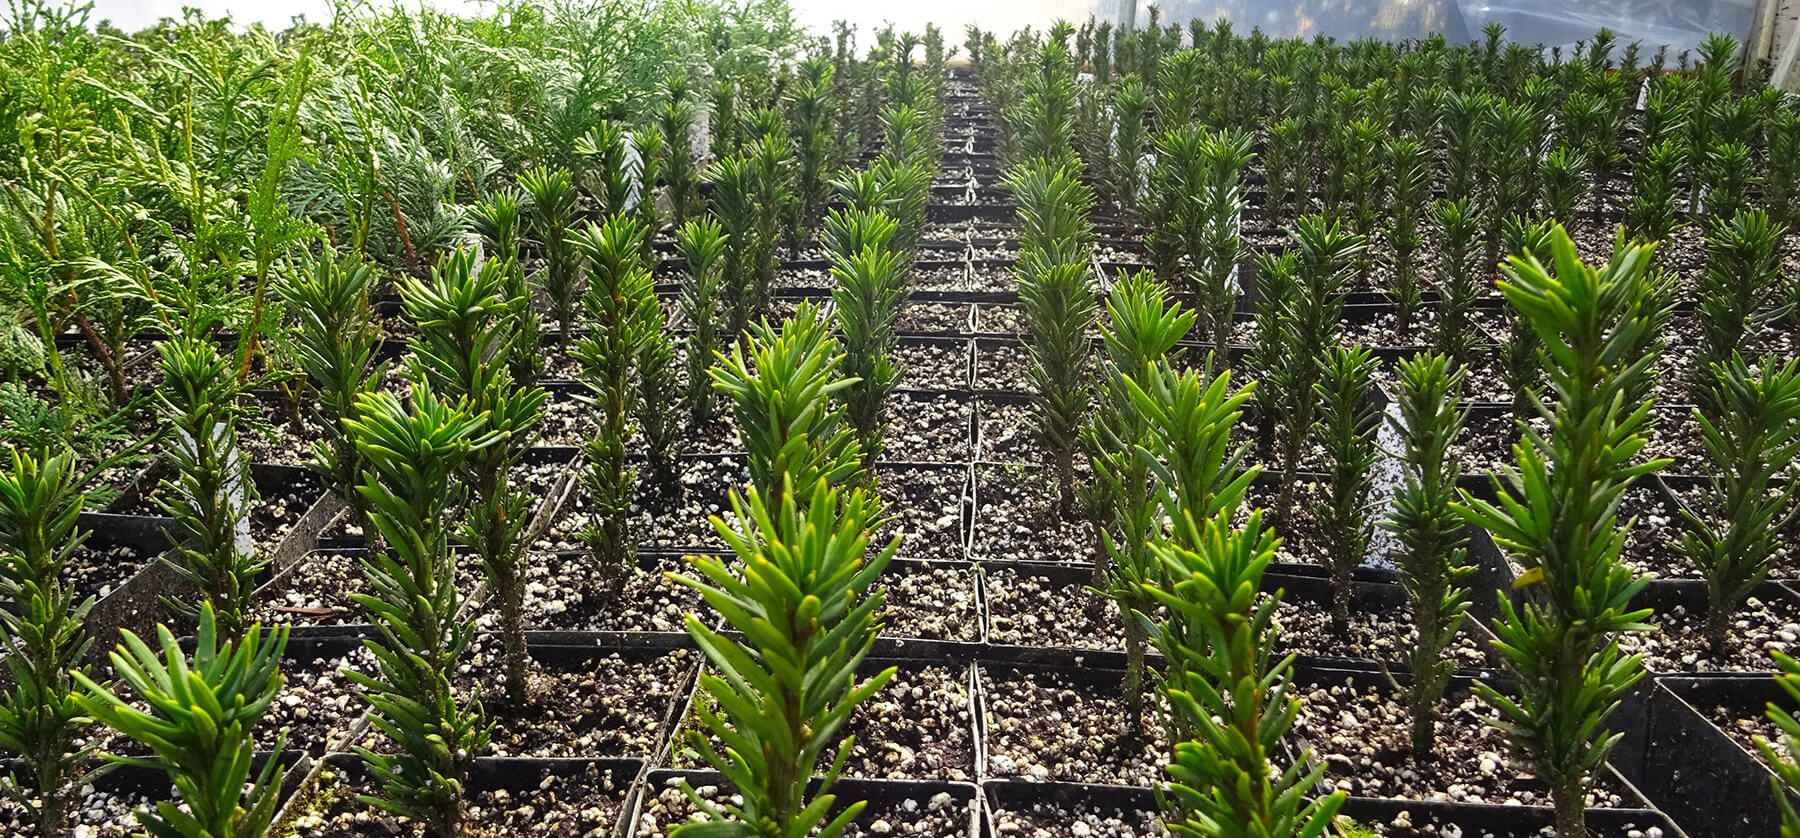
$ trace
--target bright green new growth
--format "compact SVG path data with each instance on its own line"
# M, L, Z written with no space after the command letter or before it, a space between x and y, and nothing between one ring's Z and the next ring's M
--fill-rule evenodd
M325 439L315 444L310 468L324 478L327 486L347 503L370 546L374 546L375 530L368 522L366 505L352 488L360 479L363 463L342 421L353 416L358 395L372 391L381 379L383 366L373 361L379 333L373 322L369 297L375 281L375 269L357 259L335 260L322 258L315 261L311 271L291 272L278 288L289 309L299 320L290 343L292 358L311 383L317 419Z
M549 298L551 315L558 325L564 342L571 340L580 289L580 255L570 233L577 212L578 196L571 174L567 170L540 168L526 171L519 179L520 185L530 197L529 229L543 249L546 262L539 275L538 284Z
M661 306L655 297L652 274L642 263L642 244L646 232L637 219L623 214L609 217L603 226L590 224L574 237L587 259L591 284L582 302L588 334L577 342L571 355L581 364L582 379L592 392L586 399L597 411L597 431L581 445L587 462L582 474L593 522L580 534L589 550L611 577L606 582L616 591L636 554L629 518L638 476L627 460L626 449L638 400L637 369L649 319L643 312L644 306Z
M1779 751L1776 744L1757 736L1757 745L1773 770L1770 780L1772 792L1781 816L1781 838L1800 838L1800 813L1796 812L1789 798L1791 792L1800 790L1800 722L1788 711L1770 702L1765 714L1780 730ZM1800 702L1800 662L1780 651L1770 652L1780 671L1775 675L1776 682L1792 701Z
M487 429L498 436L494 444L471 454L464 467L471 492L458 538L475 549L494 593L505 647L505 684L509 700L519 702L525 699L528 659L523 625L525 529L533 497L528 487L513 485L510 473L532 448L549 394L539 386L518 387L510 377L516 356L536 353L536 346L519 343L526 335L516 330L519 301L508 297L516 267L509 261L493 256L476 268L472 252L460 249L449 255L427 282L405 279L400 287L403 305L417 332L408 361L415 378L425 380L443 397L465 401L470 412L487 414Z
M856 431L863 456L863 470L868 474L885 449L887 401L902 375L894 356L896 323L907 298L906 278L908 266L903 255L891 247L896 230L895 221L880 211L832 211L825 220L824 243L832 261L834 311L844 350L843 374L858 381L843 393L846 417Z
M744 640L723 636L689 613L686 628L717 672L700 675L700 687L719 709L696 705L707 731L689 731L688 747L734 784L743 801L723 810L689 791L694 803L713 820L677 827L676 836L838 837L865 805L858 801L828 820L834 799L830 792L852 750L853 737L844 737L810 798L807 789L820 760L858 704L877 693L894 674L892 667L858 684L855 675L876 641L883 598L867 592L899 548L898 536L871 557L870 533L881 525L879 500L863 489L824 487L807 495L796 484L785 484L780 507L769 507L756 487L743 496L731 493L736 529L716 516L712 524L736 555L736 563L699 555L689 559L700 578L672 577L696 590Z
M1009 172L1004 184L1019 202L1021 255L1014 270L1027 326L1035 430L1050 456L1058 481L1062 514L1072 514L1074 506L1074 459L1080 446L1080 431L1090 400L1088 382L1091 345L1088 332L1095 319L1097 308L1090 273L1092 230L1087 215L1092 203L1091 190L1067 167L1037 161Z
M69 791L92 748L71 749L72 741L85 722L71 675L80 671L90 642L83 625L94 597L77 602L61 571L89 535L77 527L91 474L77 474L74 453L36 454L14 448L9 469L0 472L0 593L12 606L0 610L0 646L13 684L0 698L0 746L19 755L33 778L38 798L39 833L46 838L64 834ZM17 776L8 774L4 792L21 800L27 795Z
M1330 347L1321 366L1321 379L1313 386L1320 409L1316 431L1329 463L1329 497L1319 519L1328 547L1323 557L1331 581L1333 622L1336 631L1348 635L1353 590L1352 573L1365 559L1374 527L1369 501L1379 454L1376 438L1383 416L1374 398L1374 374L1379 364L1369 350L1357 345L1350 348Z
M1547 437L1524 427L1525 441L1513 447L1518 467L1494 479L1497 502L1490 503L1464 491L1455 509L1466 521L1486 528L1523 571L1515 585L1521 603L1500 594L1495 646L1516 683L1516 696L1478 682L1476 692L1501 713L1497 723L1524 766L1550 786L1559 838L1583 837L1585 785L1620 735L1603 727L1625 692L1643 676L1639 658L1620 654L1616 634L1648 630L1648 611L1630 605L1649 580L1619 562L1625 531L1616 519L1619 499L1636 479L1667 465L1666 459L1638 462L1652 421L1649 403L1627 403L1657 357L1645 345L1658 312L1648 266L1655 245L1619 245L1611 262L1595 270L1581 262L1569 234L1556 225L1550 238L1551 268L1530 255L1512 258L1500 288L1540 340L1539 356L1550 380L1550 399L1539 399L1539 409L1551 422Z
M362 797L365 802L425 825L437 838L454 838L462 832L462 785L469 765L486 744L487 734L480 706L459 707L448 679L470 639L470 626L458 616L462 600L456 586L455 562L449 546L450 514L464 495L458 474L468 456L498 441L486 428L487 414L469 414L465 404L450 404L436 397L428 381L414 381L410 409L385 391L360 397L356 418L345 421L369 467L358 489L370 504L370 516L390 549L367 554L362 565L372 593L354 595L381 637L364 641L377 660L378 674L373 677L347 669L341 674L365 690L373 726L398 747L387 755L355 747L371 777L381 786L381 797Z
M209 602L201 602L193 654L187 657L167 626L157 626L162 658L130 631L120 631L124 642L109 654L115 673L132 689L137 707L77 671L74 677L88 693L76 699L92 718L139 743L155 755L155 759L109 757L116 763L159 770L167 774L181 801L158 801L153 809L134 812L139 824L155 838L263 838L277 809L284 773L279 753L287 735L283 730L262 767L253 771L253 729L280 692L284 680L278 669L289 634L285 626L266 636L257 624L242 630L239 640L223 637Z
M787 493L797 493L803 504L822 488L842 485L860 476L863 459L856 432L846 417L840 395L858 382L839 373L844 360L837 341L831 337L832 324L813 303L801 303L794 315L777 329L765 320L752 326L747 340L738 344L709 371L715 387L732 400L736 422L747 454L751 485L770 506L785 504Z
M1176 538L1154 547L1167 581L1144 589L1169 612L1158 642L1170 664L1188 670L1183 681L1165 680L1164 691L1173 712L1188 725L1187 735L1175 740L1169 797L1182 821L1170 825L1175 834L1203 838L1237 838L1241 836L1289 836L1315 838L1325 834L1346 797L1342 791L1309 802L1306 795L1324 774L1323 762L1308 771L1304 752L1285 770L1276 771L1271 759L1298 713L1300 703L1287 692L1292 657L1269 661L1278 596L1260 596L1261 577L1275 557L1278 540L1263 524L1260 510L1252 512L1241 530L1231 525L1235 502L1201 524L1186 516L1178 519Z
M220 630L228 639L239 637L247 621L248 603L256 577L266 563L257 561L248 529L248 513L257 496L250 472L250 460L238 443L237 424L248 412L241 402L245 394L230 360L221 355L209 340L179 338L159 346L164 383L157 396L171 441L165 455L175 479L163 481L163 508L174 520L180 534L177 547L162 559L212 604L218 616ZM197 616L197 606L182 597L164 597L165 604L178 614Z
M698 429L712 422L716 415L716 404L710 378L706 373L718 349L721 313L719 309L723 278L721 259L727 244L726 235L717 222L709 218L695 218L683 223L677 230L677 250L686 266L679 298L680 305L693 330L686 343L687 394L691 425Z
M1459 469L1448 448L1461 430L1467 413L1460 400L1465 373L1442 355L1422 354L1401 361L1398 366L1398 414L1388 418L1401 443L1402 482L1396 491L1385 527L1400 543L1395 555L1417 635L1408 658L1411 679L1407 689L1407 704L1412 721L1410 739L1415 760L1424 761L1433 755L1438 706L1455 666L1442 653L1460 631L1469 607L1469 590L1463 582L1474 569L1465 563L1466 545L1465 526L1454 510Z
M1800 455L1800 360L1780 364L1769 358L1752 367L1735 351L1727 361L1711 366L1713 385L1694 413L1716 477L1701 480L1692 512L1684 511L1687 526L1676 547L1705 579L1708 598L1704 637L1715 652L1723 651L1733 613L1778 564L1786 532L1800 514L1796 500L1800 482L1777 479Z
M1110 292L1106 306L1108 316L1100 325L1105 353L1101 407L1085 430L1096 480L1085 498L1103 550L1096 564L1095 583L1117 606L1126 641L1127 664L1124 688L1128 736L1143 730L1143 677L1146 634L1144 624L1133 615L1153 611L1153 605L1142 595L1141 586L1157 575L1148 547L1158 528L1160 505L1149 460L1138 452L1139 445L1150 445L1150 425L1134 404L1127 378L1148 381L1168 353L1191 329L1197 316L1169 300L1163 286L1146 271L1122 279Z
M1232 390L1228 371L1211 378L1196 371L1176 372L1164 361L1148 368L1141 378L1127 377L1123 382L1133 410L1141 414L1146 429L1134 452L1150 473L1155 509L1147 514L1153 527L1144 546L1129 545L1136 555L1115 554L1115 560L1142 561L1131 619L1156 630L1165 658L1161 682L1164 691L1204 692L1195 680L1204 676L1185 655L1169 656L1168 650L1179 646L1204 653L1211 643L1205 624L1172 616L1158 625L1151 608L1161 599L1151 589L1175 590L1160 546L1171 540L1188 549L1197 549L1198 530L1190 522L1236 511L1259 468L1244 466L1248 448L1232 444L1231 431L1254 390L1254 384ZM1187 716L1184 707L1175 704L1164 722L1172 743L1194 738L1201 721Z

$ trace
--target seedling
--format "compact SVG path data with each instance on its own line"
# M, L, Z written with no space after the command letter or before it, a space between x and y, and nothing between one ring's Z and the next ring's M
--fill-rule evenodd
M520 345L515 316L520 304L507 296L514 267L504 259L490 258L476 268L470 251L460 250L447 257L428 282L406 279L401 286L402 302L417 331L408 360L415 378L428 382L436 393L467 403L470 413L486 413L488 429L498 436L493 444L468 456L465 470L471 494L458 537L475 549L494 594L505 648L505 682L509 701L522 704L526 697L529 660L523 626L525 533L534 496L528 487L513 484L512 471L532 448L549 394L541 386L516 387L510 376L516 355L535 353L536 346Z
M1564 223L1575 223L1577 210L1586 194L1585 172L1587 168L1587 161L1579 151L1560 146L1548 154L1539 169L1541 200L1544 210L1551 219Z
M1097 308L1090 278L1091 227L1086 218L1092 192L1065 167L1039 164L1013 170L1005 183L1020 203L1021 257L1014 271L1031 341L1028 345L1035 426L1057 473L1062 514L1069 516L1074 510L1074 465L1082 420L1089 408L1088 363L1091 347L1088 335Z
M1283 487L1276 506L1277 520L1292 521L1294 492L1301 454L1313 431L1318 408L1313 388L1322 380L1326 351L1336 345L1345 287L1355 260L1367 246L1362 238L1342 230L1338 224L1316 215L1300 217L1291 233L1297 249L1296 288L1287 311L1280 316L1287 333L1282 336L1283 363L1291 372L1284 415L1286 424L1282 450Z
M1398 366L1398 413L1389 415L1389 422L1401 442L1402 478L1383 526L1400 541L1395 555L1417 636L1408 656L1407 706L1411 717L1410 739L1415 760L1423 761L1432 757L1440 702L1455 665L1442 654L1459 633L1471 604L1466 579L1474 569L1466 563L1466 529L1453 508L1460 471L1449 449L1463 427L1467 412L1460 402L1465 371L1454 367L1446 356L1425 353L1401 361Z
M1795 502L1800 482L1778 479L1800 453L1800 362L1777 363L1768 358L1753 367L1734 351L1726 361L1711 366L1712 386L1695 414L1715 476L1702 481L1678 548L1705 580L1708 597L1705 636L1714 653L1723 652L1734 613L1780 561L1784 535L1800 515L1800 506Z
M1279 597L1258 596L1262 575L1275 557L1278 541L1272 528L1263 528L1261 510L1253 511L1242 529L1232 527L1233 505L1199 525L1188 516L1177 520L1177 537L1154 547L1166 581L1143 589L1169 612L1157 641L1172 672L1185 671L1181 677L1164 677L1164 693L1178 722L1168 796L1180 820L1170 824L1176 834L1217 838L1247 834L1286 835L1308 838L1324 835L1347 795L1341 791L1312 801L1306 796L1324 775L1324 763L1308 768L1304 752L1285 770L1276 770L1271 760L1297 713L1299 702L1288 693L1292 656L1273 661L1269 653Z
M83 624L95 601L92 596L78 602L62 571L89 535L77 525L94 472L79 473L73 453L43 454L13 448L8 469L0 472L0 592L13 607L0 609L0 642L12 683L0 699L0 746L19 755L36 788L38 833L45 838L65 834L64 816L92 746L74 747L74 740L88 724L71 674L84 671L89 639ZM24 802L29 796L16 773L9 772L3 787L8 795Z
M1393 251L1392 276L1388 293L1396 308L1396 328L1402 335L1413 331L1417 315L1422 306L1422 282L1417 252L1425 242L1420 220L1430 209L1430 193L1435 170L1428 158L1423 144L1415 139L1403 136L1388 139L1384 152L1392 226L1387 234Z
M1374 398L1374 373L1379 364L1369 351L1358 345L1347 348L1331 346L1321 366L1321 379L1313 386L1320 406L1317 432L1329 462L1329 497L1320 520L1328 546L1323 559L1331 579L1333 624L1338 632L1348 635L1352 592L1352 573L1365 559L1374 524L1369 513L1369 498L1379 453L1375 438L1383 416Z
M667 186L673 226L678 230L700 210L699 175L694 156L694 137L695 115L690 82L687 76L678 73L670 76L665 85L665 97L655 112L655 126L661 137L660 147L664 155L661 167Z
M78 671L73 676L87 693L75 699L89 716L150 750L155 759L111 757L112 762L163 771L179 794L180 803L166 800L133 812L138 822L150 835L172 838L212 838L265 835L279 803L285 771L280 754L287 735L283 730L260 769L254 766L255 743L251 733L285 683L278 669L289 636L286 626L266 635L258 624L241 630L236 640L224 636L209 602L201 602L192 656L187 655L167 626L157 626L161 658L129 630L120 631L125 641L109 655L115 673L132 690L132 704Z
M174 478L162 480L162 506L180 530L178 546L162 560L216 608L221 632L228 639L239 638L247 622L248 603L256 577L267 563L258 561L249 530L248 511L257 498L248 456L238 443L237 426L249 413L241 401L246 397L230 360L221 355L209 340L170 340L159 347L164 384L158 395L162 416L168 424L170 444L165 456ZM166 597L163 602L178 614L197 616L198 605L180 597Z
M756 188L756 171L747 157L735 156L718 159L707 173L713 185L711 200L712 211L725 235L721 276L728 336L735 339L757 315L756 287L763 246L760 237Z
M1770 779L1773 796L1780 814L1782 838L1800 838L1800 813L1796 812L1789 798L1789 793L1800 789L1800 724L1788 710L1770 703L1765 715L1780 729L1779 744L1758 736L1756 743L1775 773ZM1772 651L1771 655L1779 670L1775 679L1783 691L1794 701L1800 701L1800 662L1780 651Z
M770 503L793 491L805 503L823 488L844 485L860 477L863 459L854 427L848 422L839 395L858 382L839 374L844 360L837 341L829 335L833 325L812 303L802 303L779 329L764 321L753 326L747 341L740 342L709 371L716 389L732 399L739 433L746 449L752 488Z
M616 594L630 568L635 546L629 520L637 482L636 472L627 461L626 444L632 433L639 395L636 375L649 321L642 309L657 305L651 273L642 265L642 241L647 232L634 217L615 214L602 225L591 224L576 237L589 265L590 287L582 302L588 334L577 342L573 354L582 367L583 382L590 388L589 404L595 408L598 428L582 446L587 463L581 475L593 521L580 535L607 575L606 588Z
M1539 356L1550 380L1549 398L1537 400L1551 424L1547 436L1525 428L1525 442L1514 446L1517 467L1494 479L1497 502L1483 501L1465 490L1455 509L1467 521L1486 528L1522 571L1514 585L1521 602L1499 595L1495 647L1515 681L1514 693L1478 682L1476 692L1501 714L1498 722L1519 761L1550 786L1559 838L1585 836L1585 790L1594 766L1601 765L1620 734L1605 729L1606 720L1643 673L1639 659L1619 652L1617 634L1648 630L1649 610L1632 608L1632 601L1648 582L1618 560L1627 528L1616 521L1618 500L1636 479L1667 465L1668 460L1639 461L1652 420L1649 402L1626 402L1626 397L1648 373L1655 358L1640 342L1647 321L1659 315L1646 301L1652 245L1619 245L1611 261L1597 269L1582 263L1568 234L1558 225L1549 238L1550 267L1531 256L1511 258L1501 290L1542 341Z
M677 248L686 268L679 300L682 310L694 330L686 342L687 392L686 397L693 427L699 428L711 423L716 415L714 392L706 372L718 350L721 321L720 300L724 273L722 260L727 246L726 235L718 223L708 218L691 219L678 229Z
M1726 361L1754 331L1780 318L1789 309L1781 293L1781 243L1788 229L1759 209L1735 213L1729 220L1714 218L1708 223L1706 240L1707 262L1696 296L1696 312L1701 338L1694 378L1689 387L1699 405L1713 383L1712 365Z
M900 380L901 370L894 359L895 325L906 299L906 265L901 254L890 246L896 229L893 220L878 211L844 213L834 210L826 220L825 239L833 264L835 316L845 352L844 373L858 382L843 392L846 417L857 433L866 475L885 449L887 399Z
M531 197L529 228L544 250L546 262L540 273L538 282L548 298L552 316L560 329L562 340L566 344L571 340L580 288L580 255L570 234L577 207L577 195L571 175L566 170L537 168L520 176L520 185Z
M743 640L717 633L692 613L686 616L686 628L715 670L700 674L700 688L719 709L696 704L706 731L689 730L688 749L731 781L741 800L722 808L687 789L691 800L709 819L677 827L675 836L839 836L866 804L855 801L830 818L835 798L830 792L852 750L853 736L837 741L840 730L859 704L878 693L896 671L892 667L858 683L856 672L871 650L881 627L882 594L868 592L899 547L898 535L870 556L870 533L881 525L879 500L862 488L823 488L808 494L782 476L781 506L770 508L757 489L731 494L735 527L715 516L712 524L736 557L735 563L701 555L688 558L697 577L674 576L674 580L697 590ZM809 789L821 756L836 742L832 759L815 787Z
M1148 639L1144 624L1133 615L1155 608L1142 594L1141 586L1157 574L1148 546L1159 528L1160 501L1152 482L1151 459L1140 454L1137 448L1151 445L1149 421L1134 405L1129 378L1148 383L1160 373L1155 368L1194 325L1197 316L1169 300L1165 291L1146 271L1123 279L1109 294L1106 307L1108 316L1100 325L1105 352L1101 406L1086 430L1096 480L1086 498L1103 550L1096 564L1095 585L1116 602L1126 641L1127 664L1124 689L1129 735L1142 730L1144 650Z
M1113 189L1125 214L1134 218L1138 210L1138 197L1143 187L1142 165L1146 144L1145 117L1151 104L1139 78L1131 73L1120 78L1114 88L1113 112L1115 119L1113 139L1116 149L1110 174L1113 181Z
M459 508L465 492L455 477L470 455L500 440L486 429L487 416L437 398L427 380L414 381L409 407L385 391L360 396L355 417L344 422L369 466L358 489L370 504L370 516L389 548L364 557L363 568L371 593L353 595L381 637L363 642L378 662L375 676L347 669L340 674L362 689L371 707L371 724L395 746L390 753L353 746L381 793L360 798L366 803L425 825L436 837L455 838L463 833L463 784L469 765L488 742L480 703L459 704L449 680L471 637L472 627L459 616L462 603L449 544L452 510Z
M1432 205L1439 231L1444 239L1444 255L1433 283L1438 291L1438 319L1431 332L1431 348L1445 355L1457 367L1469 367L1480 339L1480 328L1474 324L1474 307L1485 287L1478 262L1481 256L1478 243L1481 232L1481 217L1468 198L1453 198Z
M1626 226L1634 236L1653 240L1666 238L1678 225L1680 218L1677 203L1680 193L1679 174L1689 154L1689 150L1672 138L1650 146L1637 167L1633 193L1625 210Z

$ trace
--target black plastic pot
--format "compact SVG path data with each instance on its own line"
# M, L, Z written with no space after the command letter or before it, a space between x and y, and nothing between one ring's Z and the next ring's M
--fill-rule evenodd
M1355 818L1392 825L1392 818L1406 810L1414 827L1456 824L1467 834L1536 838L1540 830L1554 822L1553 809L1543 806L1426 802L1395 799L1353 798L1345 813ZM1626 747L1612 754L1605 769L1625 793L1626 808L1587 810L1590 834L1624 836L1628 829L1645 830L1654 825L1670 838L1686 835L1658 811L1653 811L1653 795L1633 783L1640 772L1626 770L1642 751ZM1300 661L1293 669L1291 682L1297 685L1345 683L1387 689L1407 681L1405 673L1382 674L1352 671ZM1608 729L1620 733L1627 742L1641 736L1644 725L1641 713L1623 708L1608 721ZM1464 673L1452 678L1445 693L1447 701L1468 694L1476 678ZM1313 747L1301 737L1291 732L1285 744L1296 752ZM1505 691L1506 676L1488 672L1479 679ZM1419 834L1437 836L1437 831L1426 829Z
M153 637L154 626L164 616L163 597L176 595L183 583L177 573L158 558L172 546L170 530L174 523L170 518L88 513L79 515L78 529L91 532L85 545L94 549L124 546L134 549L143 563L137 570L96 601L85 622L87 633L96 640L90 653L104 657L103 649L110 649L119 629L129 630L141 637Z
M1618 770L1642 789L1645 795L1692 836L1778 837L1780 821L1770 780L1775 776L1759 756L1747 749L1715 724L1709 711L1721 708L1730 719L1760 719L1770 702L1794 712L1794 703L1772 678L1757 676L1719 676L1711 677L1665 677L1638 691L1617 715L1632 722L1611 758ZM1800 805L1800 795L1789 794L1791 800Z
M476 760L471 768L465 789L466 796L505 790L514 803L526 802L537 793L555 789L591 789L598 783L606 795L618 801L619 821L604 829L609 836L622 836L624 819L644 771L644 761L634 759L545 759L484 757ZM296 796L277 816L276 823L290 829L305 816L325 805L337 782L359 782L364 775L361 758L353 754L332 754L321 761L303 796ZM272 829L270 834L291 834L281 829Z
M834 813L854 801L866 801L869 805L858 819L859 824L869 824L888 808L899 808L909 799L921 807L929 807L933 799L946 794L957 808L966 808L968 815L968 831L957 833L972 838L981 837L981 806L977 787L969 783L843 778L833 785L831 792L836 798ZM680 771L663 769L649 772L640 788L624 833L627 838L650 838L661 833L643 827L640 822L650 801L666 789L679 788L683 780L695 788L726 785L723 776L713 771Z

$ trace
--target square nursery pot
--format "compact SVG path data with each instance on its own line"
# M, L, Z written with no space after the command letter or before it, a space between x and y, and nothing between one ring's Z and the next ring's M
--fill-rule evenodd
M857 679L865 680L890 667L896 673L880 692L857 708L840 732L840 739L854 736L854 744L843 771L845 779L903 780L936 783L972 782L978 774L981 752L976 718L978 705L971 650L878 641L876 648L857 670ZM712 701L695 680L669 745L654 764L678 772L702 772L708 768L699 757L686 755L689 731L705 730L698 714L699 703ZM835 755L835 744L827 749L827 756Z
M362 608L351 599L353 594L369 592L362 562L368 551L358 546L334 549L324 548L313 550L286 567L278 570L257 588L251 600L250 611L252 618L267 626L290 625L292 637L340 634L347 627L366 626L367 617ZM456 577L459 590L465 593L463 609L468 610L484 584L479 558L466 548L455 548Z
M1800 597L1786 583L1764 582L1751 592L1749 599L1763 604L1758 610L1741 606L1735 614L1724 659L1708 651L1703 636L1707 597L1703 580L1655 580L1631 603L1634 608L1651 608L1655 613L1649 621L1659 628L1654 632L1631 635L1621 644L1626 652L1645 654L1645 668L1655 674L1710 677L1726 674L1773 673L1775 667L1768 648L1782 648L1794 654L1796 644L1789 640L1800 627Z
M495 634L479 634L462 662L458 688L475 687L494 726L490 736L497 756L564 759L643 759L652 764L663 756L691 693L702 657L685 633L531 632L526 636L535 682L529 706L516 707L507 701L499 676L502 671L502 638ZM514 733L525 736L519 740L508 739Z
M484 757L473 762L465 788L465 826L491 834L509 834L534 838L554 836L620 836L636 784L641 780L645 763L636 759L537 759ZM276 828L269 833L306 838L339 838L343 836L389 836L403 833L396 817L356 800L354 794L368 792L361 758L353 754L333 754L323 759L303 794L295 796L276 817ZM360 815L363 822L351 822Z
M1160 779L1167 749L1154 716L1156 704L1153 673L1146 672L1143 685L1145 716L1143 728L1134 736L1127 736L1123 694L1125 656L1119 652L1095 651L1070 657L1065 651L993 646L977 663L975 687L978 704L980 780L1146 785Z
M1537 836L1538 831L1553 823L1553 810L1547 805L1521 805L1515 801L1425 801L1396 797L1354 797L1345 811L1370 826L1385 827L1384 835L1440 835L1447 826L1456 825L1467 835ZM1665 836L1684 835L1663 816L1653 795L1633 784L1632 762L1640 751L1626 746L1613 754L1602 779L1620 796L1621 806L1588 809L1590 835L1640 838L1653 826ZM1372 673L1321 667L1302 661L1293 668L1291 682L1306 711L1307 691L1341 685L1357 690L1344 701L1363 706L1362 693L1371 688L1389 695L1408 680L1404 673ZM1328 744L1308 740L1305 719L1300 718L1285 740L1291 755L1308 750L1316 761ZM1609 729L1621 733L1627 741L1641 736L1644 723L1640 712L1624 708L1607 721ZM1445 702L1467 699L1474 677L1454 675L1445 694ZM1355 774L1366 777L1371 771L1366 755ZM1318 723L1333 728L1354 724L1321 718ZM1392 771L1398 775L1410 766L1410 761L1397 763ZM1498 685L1505 683L1490 677L1485 681ZM1404 720L1400 722L1399 736L1404 737ZM1355 816L1358 809L1368 812L1368 816ZM1518 794L1517 788L1497 794ZM1318 711L1330 715L1330 708ZM1547 799L1547 791L1537 791Z
M983 834L980 795L976 786L971 783L842 778L829 790L835 797L833 814L855 801L865 801L867 805L846 831L846 838L872 838L879 835L899 834L893 824L909 824L924 830L913 834L935 838L980 838ZM711 771L651 770L638 790L625 835L629 838L659 838L668 834L669 827L686 821L690 806L680 787L684 781L704 797L716 800L731 793L722 775Z
M1778 740L1780 731L1764 715L1771 702L1794 713L1794 702L1771 677L1718 674L1710 677L1663 677L1639 689L1617 714L1629 724L1622 728L1626 733L1611 758L1615 766L1690 835L1774 838L1780 834L1780 818L1771 781L1775 776L1754 744L1755 734ZM1800 806L1800 796L1788 791L1790 801Z
M95 643L89 653L104 656L102 649L110 649L120 629L130 630L142 637L154 637L153 628L164 613L162 597L178 595L185 583L173 569L158 560L172 545L172 518L83 512L78 518L77 529L91 534L63 572L71 579L77 600L93 595L97 599L84 624Z
M1148 835L1163 834L1154 791L1146 787L1034 781L986 780L982 785L986 806L986 836L1047 836L1051 838L1125 834ZM1447 836L1482 836L1486 838L1540 838L1553 821L1548 808L1352 798L1347 800L1339 814L1390 838L1443 838ZM1655 835L1671 838L1687 835L1663 813L1646 808L1588 810L1589 833L1596 838L1645 838Z

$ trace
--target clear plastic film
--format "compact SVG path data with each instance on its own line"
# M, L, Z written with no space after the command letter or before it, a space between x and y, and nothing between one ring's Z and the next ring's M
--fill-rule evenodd
M1710 32L1725 32L1742 40L1748 31L1754 0L1506 0L1502 2L1457 2L1453 0L1293 0L1279 3L1266 0L1176 0L1158 4L1164 22L1212 21L1225 17L1241 30L1258 27L1271 36L1311 38L1320 34L1341 40L1360 38L1405 39L1440 33L1453 41L1480 39L1483 27L1494 20L1507 26L1507 39L1521 43L1568 47L1606 27L1614 32L1620 45L1638 41L1646 54L1666 44L1672 57L1695 46ZM1136 11L1136 23L1141 26L1149 19L1144 6Z

